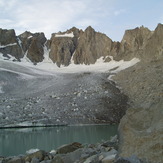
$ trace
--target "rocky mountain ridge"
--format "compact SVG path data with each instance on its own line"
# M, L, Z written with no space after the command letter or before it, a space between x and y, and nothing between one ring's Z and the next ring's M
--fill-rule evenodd
M145 162L159 163L163 162L162 154L163 150L162 142L163 138L163 118L162 120L163 114L162 110L163 106L163 74L163 25L159 23L155 30L151 31L143 26L141 27L126 31L121 42L114 42L104 34L95 31L92 27L88 27L85 31L80 30L74 27L64 32L54 33L49 41L46 39L43 33L39 33L33 34L29 32L26 32L16 37L14 30L4 30L0 29L0 53L7 57L14 56L19 61L25 57L32 61L35 64L44 60L45 49L48 50L50 59L59 67L62 65L67 66L73 62L76 64L92 64L96 62L98 58L104 57L104 61L109 62L111 56L118 61L122 59L129 60L135 57L140 59L140 62L133 66L118 73L112 78L116 83L113 88L118 85L117 92L113 91L117 94L121 101L120 105L116 100L117 96L111 99L107 98L100 99L100 96L109 97L113 83L106 80L101 73L99 78L97 78L96 74L87 73L79 74L72 74L61 78L65 84L62 88L60 81L54 80L48 89L54 92L51 92L45 96L41 95L39 99L35 99L35 94L33 98L36 102L32 101L31 96L29 99L25 98L23 103L21 99L20 102L14 103L14 108L18 108L22 105L27 104L23 109L24 115L26 118L26 111L31 112L29 115L33 118L36 113L32 109L38 107L37 111L42 115L42 119L47 118L47 113L50 113L51 116L56 115L55 120L62 120L63 114L65 119L65 114L73 120L70 116L76 117L75 123L81 118L85 123L86 116L82 114L84 111L83 109L80 116L78 112L80 109L80 104L82 105L81 109L86 108L86 114L92 115L93 112L92 107L97 111L98 119L107 119L111 115L108 110L113 108L113 106L118 109L116 113L120 113L119 110L121 110L123 115L120 115L118 120L122 117L119 127L119 138L120 142L119 147L119 155L123 157L128 157L135 155ZM49 78L45 78L38 86L38 81L32 79L32 83L36 82L39 90L48 85L47 82L50 82ZM11 111L9 103L9 99L2 101L6 114ZM128 98L126 103L128 109L126 115L124 116L126 108L123 105L123 96L118 95L122 93ZM11 76L11 72L1 71L1 74L5 81L7 76ZM49 104L56 105L55 109L58 109L60 113L57 115ZM67 102L70 102L71 100L75 100L68 104L69 108L75 107L71 112L67 112ZM43 111L38 108L43 106L42 104L47 97L47 103L44 103ZM10 92L13 82L13 78L9 82L11 85L8 90ZM97 87L103 77L105 79L100 86L101 87ZM74 94L64 94L69 90L71 93L74 88ZM85 90L89 88L91 90L81 92L80 88ZM105 96L105 89L110 87ZM61 94L56 96L56 89ZM15 83L22 87L21 82L19 85L16 79ZM24 86L24 90L26 90L26 83L23 82ZM19 117L24 119L18 110ZM31 86L31 82L27 79L27 83ZM59 109L58 104L61 104L62 108ZM66 107L63 106L63 100L66 104ZM97 109L91 104L96 104ZM12 74L17 78L18 74ZM85 106L86 100L89 101ZM73 78L75 82L71 83ZM5 121L9 121L9 119L4 119ZM98 114L100 110L102 114ZM12 70L12 65L9 66ZM33 83L34 89L36 87ZM14 120L17 121L18 117ZM19 89L15 89L15 92ZM6 67L9 65L5 64ZM42 112L46 113L43 115ZM108 78L108 73L106 75Z
M0 53L7 57L9 54L14 57L19 61L25 56L31 61L35 64L43 61L44 57L44 48L48 48L50 59L60 67L61 65L68 66L72 61L76 64L87 64L85 65L94 64L100 57L104 57L104 61L109 62L110 60L109 56L113 56L114 60L119 60L123 59L128 60L134 57L143 58L147 59L144 54L151 54L158 50L161 55L162 51L161 46L162 44L161 39L161 35L158 35L159 30L162 30L163 26L162 24L158 24L157 28L153 31L151 31L147 28L143 27L137 28L130 30L126 30L121 42L113 42L109 37L104 34L97 32L90 26L85 29L85 31L78 29L74 27L64 32L54 33L48 41L43 33L37 33L25 32L16 37L15 30L0 29ZM159 42L156 49L155 46L151 48L155 41Z

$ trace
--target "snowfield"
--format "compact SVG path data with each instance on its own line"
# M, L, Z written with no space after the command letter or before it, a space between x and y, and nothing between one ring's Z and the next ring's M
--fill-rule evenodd
M0 127L19 126L29 126L33 125L35 126L56 124L70 124L103 123L117 123L124 114L127 107L127 98L116 86L114 82L107 80L117 73L139 62L139 59L135 58L130 61L124 61L122 60L118 62L112 59L109 63L105 63L101 57L94 65L76 65L72 63L67 67L62 66L59 68L54 64L52 62L47 55L42 63L34 65L24 57L21 62L13 62L14 57L7 59L0 53Z
M117 61L113 60L113 57L109 57L111 58L111 61L109 62L104 62L104 61L103 57L97 60L98 61L94 64L87 65L83 64L75 65L77 64L71 63L69 66L65 67L66 66L57 67L57 65L53 63L49 57L45 54L43 62L36 64L38 65L33 65L32 61L31 63L25 56L22 60L21 58L21 62L15 62L12 64L17 64L22 66L24 67L28 67L34 69L38 69L47 71L55 73L73 73L90 72L94 72L107 73L105 72L117 73L121 71L134 65L140 61L138 58L133 58L133 59L129 61L125 61L123 60ZM9 55L10 59L7 60L10 61L11 61L16 58ZM1 60L5 59L1 53L0 54L0 58ZM44 52L46 50L45 48Z

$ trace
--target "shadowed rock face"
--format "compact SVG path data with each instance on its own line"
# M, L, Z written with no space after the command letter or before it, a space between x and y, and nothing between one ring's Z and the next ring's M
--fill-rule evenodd
M48 47L50 50L49 56L53 62L57 64L58 67L60 67L60 65L68 66L69 65L73 54L77 46L78 42L78 38L80 34L81 31L78 29L74 27L65 32L61 32L52 34L52 36L50 40L49 39ZM71 36L65 36L67 35L73 35Z
M19 59L23 57L23 53L20 46L18 42L18 40L15 34L15 32L12 28L12 30L5 30L0 28L0 53L5 54L3 55L7 56L7 54L11 54L11 55L15 56L16 59Z
M15 31L13 30L6 30L0 29L0 51L3 55L8 56L8 54L12 55L13 56L18 60L19 60L25 56L23 55L27 55L28 58L34 63L40 62L44 59L43 54L44 56L44 45L46 41L46 39L43 33L37 33L33 34L27 31L22 34L18 36L15 35Z
M73 28L65 32L56 34L53 34L50 40L50 47L49 45L50 53L50 57L54 63L56 63L58 66L63 65L67 66L71 63L70 62L72 58L74 62L76 64L94 64L98 58L99 59L102 55L105 59L110 53L112 48L112 42L110 38L103 34L95 31L92 27L89 26L84 32L75 28ZM71 37L64 36L66 37L64 37L62 35L68 34L72 33L74 35ZM58 36L61 35L62 37Z
M72 61L76 64L94 64L100 57L104 58L106 62L109 62L110 60L109 56L113 56L115 60L122 60L120 59L129 60L133 58L133 57L137 57L141 59L148 59L155 56L155 52L156 53L162 54L162 41L163 29L160 23L154 32L151 31L147 28L143 27L137 28L130 30L126 30L123 38L121 42L113 42L109 37L104 34L95 31L91 26L87 27L85 31L80 30L74 27L64 32L53 33L50 40L47 41L45 37L43 33L35 33L25 32L17 37L15 34L14 30L0 30L0 41L1 45L13 45L0 48L0 52L6 55L10 54L18 59L22 58L25 54L33 63L37 63L43 61L44 50L43 47L46 46L49 50L49 56L53 62L57 64L60 68L61 65L68 66ZM150 53L150 57L145 55ZM48 42L45 44L46 41Z
M85 31L84 33L80 34L78 42L78 45L74 54L73 59L75 64L94 64L98 58L99 59L102 55L103 56L105 57L109 55L111 50L112 44L112 42L110 38L109 38L105 35L101 33L95 32L95 30L91 27L89 26Z
M44 57L43 58L44 52L44 45L46 41L46 39L43 33L37 33L33 34L29 32L27 32L27 31L22 34L18 36L21 41L22 48L25 56L26 53L28 59L29 58L33 63L37 63L43 61Z
M53 62L57 64L57 65L59 68L61 64L62 65L68 66L70 63L71 57L75 49L75 48L72 38L67 37L65 38L59 37L55 37L55 35L53 35L51 39L51 44L49 56Z

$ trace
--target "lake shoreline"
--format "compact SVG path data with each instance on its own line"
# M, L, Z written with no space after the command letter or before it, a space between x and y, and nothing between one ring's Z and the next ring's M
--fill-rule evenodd
M21 128L19 129L28 128L37 128L42 127L40 128L45 127L45 128L48 127L53 127L68 126L88 126L99 125L97 126L104 125L114 125L112 126L117 125L119 125L115 123L109 124L111 123L95 123L97 124L91 123L87 123L89 124L39 124L26 126L16 125L11 126L13 125L1 126L0 125L0 129L17 129Z
M118 139L117 135L113 136L110 140L102 142L103 143L89 144L83 144L76 142L71 143L69 144L63 145L54 150L47 152L43 150L37 150L39 149L33 150L29 150L27 154L23 155L14 156L6 157L0 156L0 162L3 163L23 163L27 162L36 163L42 162L40 163L75 163L73 162L82 163L109 163L113 162L115 163L119 163L123 161L128 161L128 163L132 161L141 161L136 156L132 156L129 158L123 158L118 156Z

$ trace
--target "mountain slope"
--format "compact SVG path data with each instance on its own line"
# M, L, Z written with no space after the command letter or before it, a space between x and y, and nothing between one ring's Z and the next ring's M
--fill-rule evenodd
M163 74L162 76L163 68L163 25L159 24L150 38L144 48L145 49L141 55L143 59L139 63L129 69L124 70L117 74L114 78L117 82L117 84L121 87L123 92L129 97L130 106L126 114L122 119L119 126L120 146L120 155L124 157L128 157L132 155L136 155L143 160L154 163L163 162L163 156L162 158L163 148L163 118L162 120L163 114Z
M54 33L50 40L46 40L43 34L33 34L26 32L19 36L15 36L14 30L0 30L0 52L3 59L23 61L20 63L13 63L6 61L0 61L0 90L1 104L2 108L0 113L2 125L11 124L17 124L17 122L37 122L46 124L85 123L99 123L103 122L116 123L120 121L119 130L119 138L120 142L119 151L120 156L124 157L137 156L146 162L163 162L162 154L163 152L163 122L162 120L163 114L162 110L163 106L163 65L163 25L159 23L155 30L151 31L144 27L127 30L121 42L113 42L110 38L103 34L95 31L92 27L88 27L85 31L80 30L74 27L64 32ZM50 65L51 71L39 70L37 68L46 68ZM127 114L123 116L127 108ZM102 64L98 63L101 58ZM31 66L33 64L37 65L35 67ZM16 85L15 89L12 85ZM15 119L11 118L15 115Z

